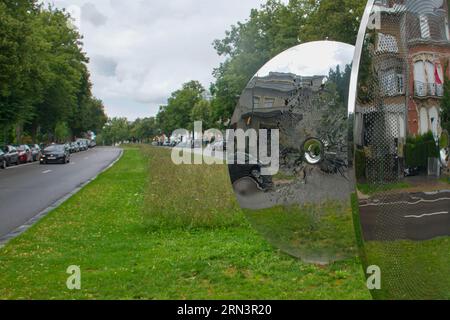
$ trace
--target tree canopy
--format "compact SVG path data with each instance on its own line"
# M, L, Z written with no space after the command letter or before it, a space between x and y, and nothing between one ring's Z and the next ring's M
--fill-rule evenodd
M46 7L36 0L0 0L0 136L4 142L22 142L25 135L34 140L54 140L63 130L71 136L79 136L88 130L99 131L107 120L102 102L94 98L91 91L90 75L87 66L89 60L82 50L82 37L72 25L68 13L50 6Z
M225 34L225 39L215 40L213 44L218 54L226 59L213 73L216 79L215 83L211 87L213 112L212 110L213 120L225 123L231 116L241 93L250 79L265 63L278 54L291 47L308 41L329 40L339 41L351 44L355 43L361 17L365 7L365 2L357 0L290 0L288 5L276 0L268 0L260 9L251 11L249 19L245 22L240 22L232 26Z

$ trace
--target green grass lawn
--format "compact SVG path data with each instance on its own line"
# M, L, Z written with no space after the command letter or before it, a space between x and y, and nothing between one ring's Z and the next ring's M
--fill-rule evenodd
M412 185L406 182L398 182L397 183L393 183L371 184L363 184L359 183L357 186L358 190L364 194L369 195L373 195L377 193L384 193L388 191L398 190L410 188L411 186Z
M301 206L283 207L277 207L255 211L248 210L246 213L253 226L257 230L271 243L288 253L305 261L321 264L327 264L330 262L336 261L356 256L357 252L350 203L334 201L330 201L322 204L306 204Z
M368 264L380 266L382 273L382 287L380 291L374 291L376 299L450 299L450 279L449 275L450 257L450 237L443 237L425 241L366 242L365 247Z
M233 197L225 166L174 166L166 149L136 147L125 149L124 156L117 164L25 233L0 250L0 299L369 299L360 262L354 257L325 267L306 264L278 251L264 240L248 223ZM82 274L82 290L70 292L66 287L66 269L71 265L80 265Z
M443 176L445 177L441 177L440 180L441 181L445 183L446 183L450 184L450 177L448 176Z

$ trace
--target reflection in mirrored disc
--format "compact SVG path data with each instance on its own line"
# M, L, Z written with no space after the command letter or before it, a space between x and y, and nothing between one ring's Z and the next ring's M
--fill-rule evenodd
M287 50L270 61L253 77L244 90L233 115L231 124L233 129L241 129L246 133L254 129L257 133L256 138L249 133L245 139L245 148L238 148L238 142L228 140L227 147L232 148L248 161L229 165L230 176L237 198L253 225L273 244L284 251L307 262L319 264L325 264L354 255L356 248L351 214L348 166L348 93L354 47L346 44L329 41L322 41L303 44ZM260 156L265 144L268 150L269 159L277 158L277 169L267 174L264 169L270 165ZM279 147L274 149L272 144L274 135L278 137ZM267 130L267 136L260 136L260 130Z
M448 153L449 149L448 132L450 126L448 88L444 83L449 75L448 65L450 57L449 6L448 1L425 1L419 0L377 1L372 5L368 27L359 34L358 45L362 47L359 67L359 73L355 84L356 104L350 108L350 116L353 120L354 169L357 182L356 193L353 197L355 221L359 221L356 232L365 267L376 265L381 268L381 289L371 291L376 299L450 299L450 189Z

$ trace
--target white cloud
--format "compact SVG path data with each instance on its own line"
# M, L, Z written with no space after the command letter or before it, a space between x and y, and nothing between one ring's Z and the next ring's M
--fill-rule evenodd
M324 75L328 75L330 69L334 69L338 64L344 71L344 67L352 62L354 51L354 46L338 42L330 41L318 41L298 45L281 53L266 64L257 72L258 76L265 76L271 72L288 72L303 76Z
M259 7L266 0L153 0L149 1L139 0L98 0L94 1L80 0L60 0L53 3L60 8L78 7L80 11L77 23L84 38L84 49L91 59L90 70L92 74L94 95L105 101L108 116L126 116L131 119L154 115L161 104L165 103L171 92L177 89L185 82L191 80L199 80L207 89L213 80L211 72L221 61L212 46L213 39L223 38L230 25L248 18L251 8Z

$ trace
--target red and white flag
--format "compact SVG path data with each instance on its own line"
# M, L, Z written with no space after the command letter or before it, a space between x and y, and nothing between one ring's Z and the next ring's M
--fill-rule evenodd
M436 84L441 85L443 84L442 80L439 74L438 64L436 62L434 66L435 68L434 67L435 80Z

